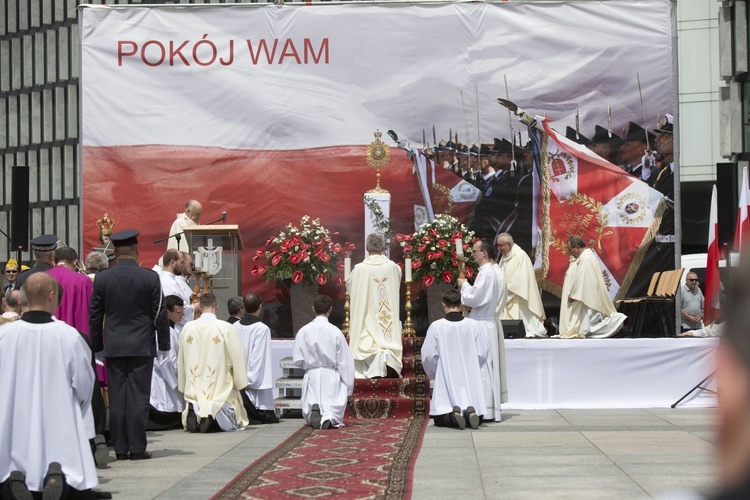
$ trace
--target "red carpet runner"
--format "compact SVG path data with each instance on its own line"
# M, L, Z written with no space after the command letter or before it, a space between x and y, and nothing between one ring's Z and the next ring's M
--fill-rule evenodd
M426 417L428 384L417 355L421 348L422 338L404 338L403 368L402 379L357 380L345 419L346 427L334 430L314 430L306 425L279 446L252 464L212 498L217 500L238 499L360 498L401 499L410 498L413 469L429 417Z

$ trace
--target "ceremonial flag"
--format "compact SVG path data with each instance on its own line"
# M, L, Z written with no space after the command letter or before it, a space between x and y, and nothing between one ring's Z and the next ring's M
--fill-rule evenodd
M740 191L737 220L736 222L734 248L740 253L742 250L743 241L750 235L750 218L748 214L750 203L750 188L748 182L748 168L746 165L743 169L743 176Z
M660 193L643 182L552 129L548 117L535 117L544 132L540 156L541 163L540 174L539 210L542 235L541 251L536 264L542 287L559 296L569 262L565 246L567 237L579 234L599 258L601 269L610 297L615 300L625 296L646 251L658 229L665 206Z
M719 268L720 252L718 240L718 225L717 192L714 184L712 193L708 237L708 248L706 268L705 298L704 311L704 324L711 324L718 317L719 303L720 277Z

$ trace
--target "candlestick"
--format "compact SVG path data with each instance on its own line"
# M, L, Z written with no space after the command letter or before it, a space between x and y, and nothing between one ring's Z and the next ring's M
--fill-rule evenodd
M345 257L344 262L345 266L344 273L345 280L347 280L351 272L351 258L349 257Z
M455 241L456 247L456 256L458 257L462 257L464 256L463 247L463 242L461 238L457 238Z
M342 332L347 340L349 340L350 318L350 299L348 291L345 292L344 306L343 306L345 313L345 317L342 326Z
M407 281L405 284L406 286L406 303L405 301L406 319L402 332L402 335L406 337L411 337L415 336L415 330L412 323L411 316L411 312L412 308L411 299L410 287L411 283Z
M407 283L412 281L412 261L410 257L406 257L405 260L404 269L405 267L405 280Z

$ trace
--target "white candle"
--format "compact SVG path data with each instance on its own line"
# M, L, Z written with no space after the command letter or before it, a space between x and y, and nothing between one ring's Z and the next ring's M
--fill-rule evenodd
M197 252L194 252L194 266L196 270L201 270L202 268L202 263L201 254L199 251L195 251Z
M411 282L412 280L412 262L411 258L407 257L406 259L405 257L405 265L404 263L405 271L405 281L407 282Z
M455 240L456 248L456 256L459 257L463 257L464 255L462 238L461 240L460 238Z
M344 268L345 274L345 281L349 276L351 272L351 258L349 257L345 257L344 261L345 265L345 270Z

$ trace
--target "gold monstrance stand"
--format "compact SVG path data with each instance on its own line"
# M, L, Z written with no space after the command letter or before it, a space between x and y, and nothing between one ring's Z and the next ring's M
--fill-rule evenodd
M376 168L377 172L376 177L376 187L366 192L368 193L388 193L388 191L380 187L380 180L381 176L380 169L388 166L390 161L390 147L384 143L380 139L382 135L380 131L376 130L374 134L375 140L367 146L367 154L366 152L367 161L370 167Z

